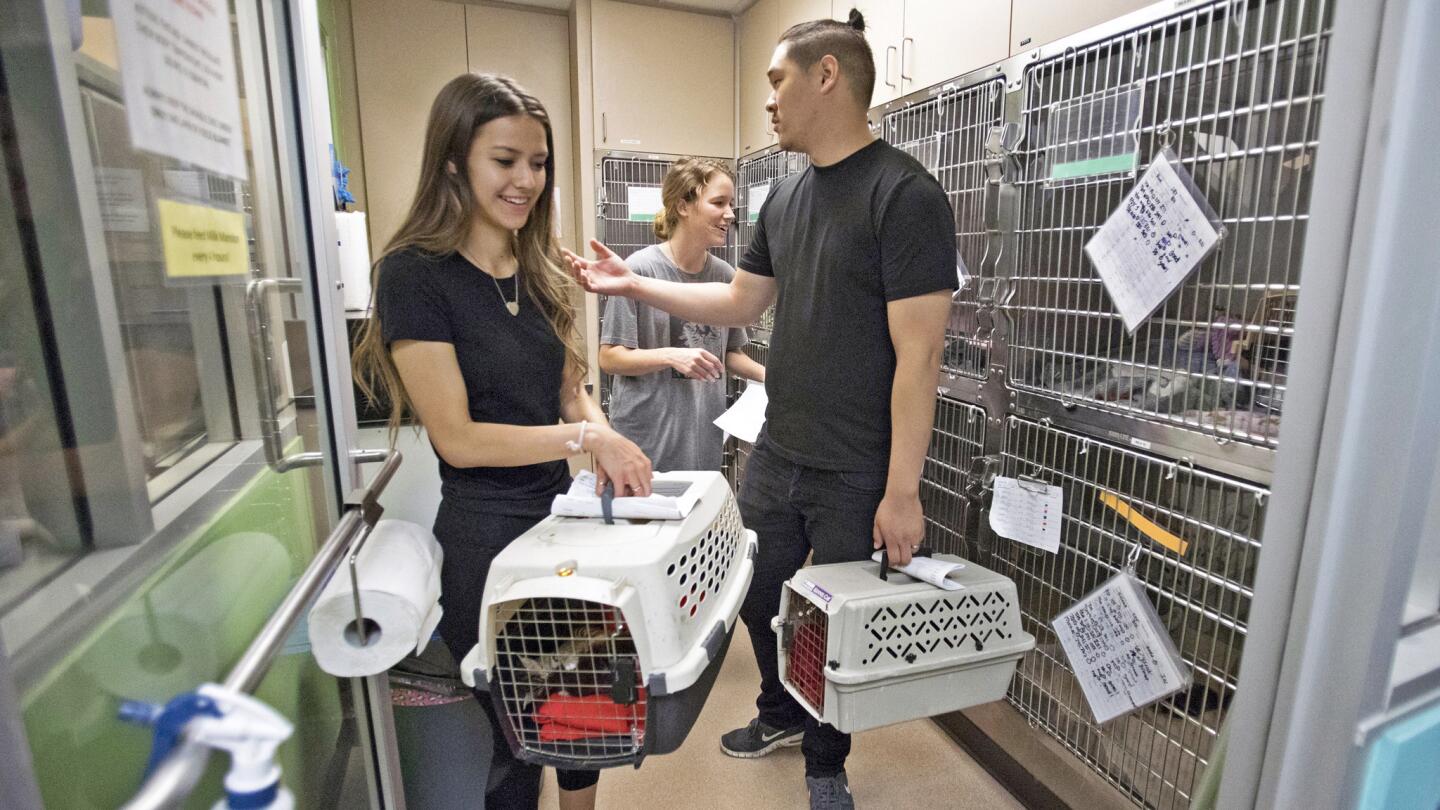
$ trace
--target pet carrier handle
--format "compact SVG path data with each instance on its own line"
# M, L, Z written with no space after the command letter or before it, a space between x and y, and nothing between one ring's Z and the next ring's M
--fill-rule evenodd
M879 578L883 581L888 581L888 571L890 567L889 562L888 547L882 547L881 555ZM922 545L912 553L912 557L930 557L933 551L927 546Z
M614 525L613 512L613 502L615 495L615 489L613 481L608 480L601 494L601 504L603 520L606 525Z

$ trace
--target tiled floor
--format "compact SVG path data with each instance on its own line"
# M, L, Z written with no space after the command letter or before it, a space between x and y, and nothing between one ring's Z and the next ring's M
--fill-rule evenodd
M646 760L640 769L620 768L604 771L599 784L598 810L645 808L766 810L808 808L803 776L803 759L798 748L783 749L761 760L742 760L723 755L718 747L720 735L751 720L759 679L747 635L739 624L725 664L699 720L679 752ZM1021 808L1020 804L930 721L917 721L857 734L847 770L857 806L860 810L1001 808ZM553 771L547 770L542 809L557 807Z

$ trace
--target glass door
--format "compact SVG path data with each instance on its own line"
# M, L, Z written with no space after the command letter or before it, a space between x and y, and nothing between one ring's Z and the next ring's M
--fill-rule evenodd
M121 700L164 702L203 683L222 681L306 569L341 515L341 494L356 484L349 410L345 344L331 339L337 311L322 244L334 245L327 177L317 180L316 137L312 78L305 74L304 10L277 0L9 0L0 9L0 334L0 644L19 705L9 709L22 726L45 807L114 808L128 800L142 784L151 734L117 720ZM280 750L285 779L302 807L362 806L371 801L371 741L366 682L339 682L316 669L303 629L292 633L255 694L295 722L295 735ZM188 806L207 807L219 797L223 758L217 756Z

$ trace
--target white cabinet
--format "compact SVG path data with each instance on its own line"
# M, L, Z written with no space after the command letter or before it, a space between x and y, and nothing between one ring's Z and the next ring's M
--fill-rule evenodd
M865 15L867 36L876 62L876 84L871 104L875 106L1008 57L1011 17L1011 0L905 0L863 0L852 4ZM851 4L835 0L836 17L847 14Z
M774 49L783 33L797 23L831 17L832 0L759 0L737 19L739 79L739 154L743 155L766 148L776 142L765 107L770 91L767 73ZM850 6L845 5L846 14Z
M1087 0L1081 3L1070 0L1013 0L1013 6L1010 38L1012 55L1046 44L1152 4L1154 0Z
M774 142L774 137L765 108L770 92L767 70L780 30L779 8L782 0L760 0L738 18L739 110L739 154L744 155L765 148Z
M592 47L595 148L719 156L733 155L735 127L734 107L735 91L733 22L726 18L605 0L595 0L592 9Z
M837 17L844 20L852 7L859 10L864 17L866 28L865 33L873 54L876 74L874 90L870 106L876 106L892 100L902 94L900 88L900 50L904 36L904 15L905 3L898 0L834 0L833 9Z
M966 0L962 4L950 0L904 0L904 35L900 48L900 95L904 95L1004 59L1009 55L1008 40L1010 29L1011 0Z

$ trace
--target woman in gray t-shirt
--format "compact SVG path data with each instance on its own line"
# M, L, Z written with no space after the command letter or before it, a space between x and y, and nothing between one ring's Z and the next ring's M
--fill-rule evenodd
M748 338L744 329L695 324L627 298L611 297L606 304L599 356L600 369L613 376L609 417L613 428L637 444L651 460L656 470L719 470L722 460L722 432L712 422L726 409L725 371L748 380L764 382L765 369L741 351ZM683 157L671 166L662 184L662 209L653 221L656 234L665 241L632 254L625 261L636 274L677 282L729 282L735 271L729 264L711 254L708 249L724 245L733 220L734 183L726 167L717 161Z

